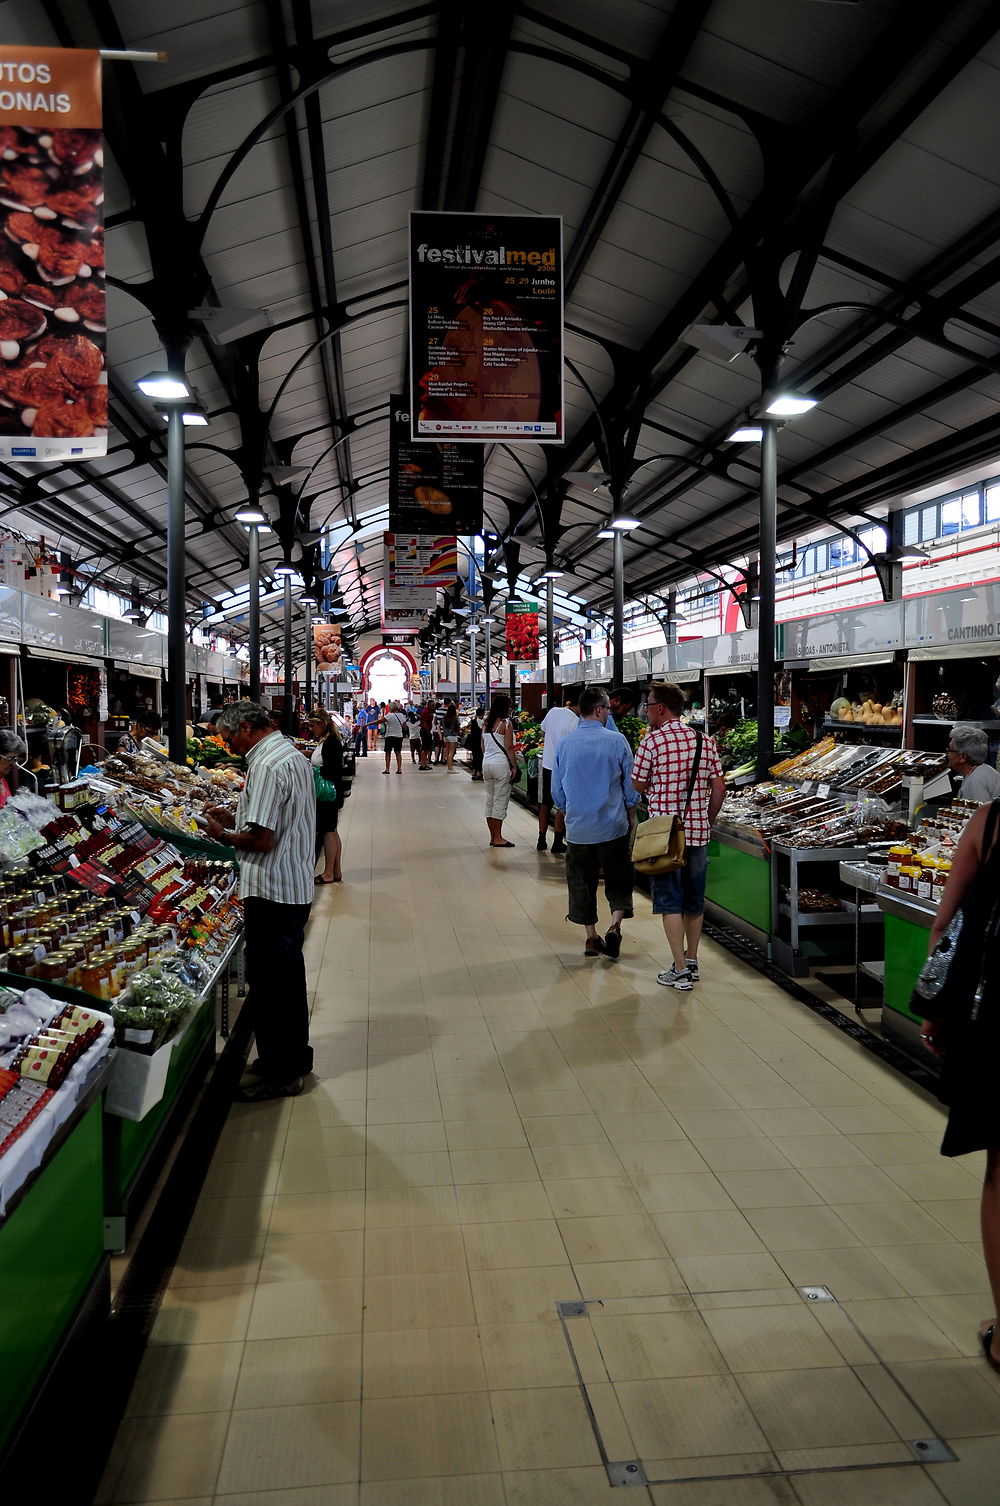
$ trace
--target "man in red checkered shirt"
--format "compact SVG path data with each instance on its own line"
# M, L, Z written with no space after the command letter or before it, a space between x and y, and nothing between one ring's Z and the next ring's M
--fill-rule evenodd
M688 992L699 978L698 949L702 931L708 845L711 826L724 801L726 791L718 752L712 738L702 737L701 757L685 819L685 862L676 872L649 877L654 914L660 914L672 956L671 968L657 975L659 984ZM634 761L633 785L645 797L650 816L683 815L700 734L680 720L685 704L683 692L673 684L653 684L648 693L646 711L650 729L641 742Z

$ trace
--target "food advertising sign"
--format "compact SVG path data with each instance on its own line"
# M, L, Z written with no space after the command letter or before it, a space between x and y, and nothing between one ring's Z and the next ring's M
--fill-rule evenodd
M104 456L107 449L106 325L104 271L101 67L99 52L0 45L0 459L24 463Z
M410 391L411 431L413 439L563 443L563 277L562 222L558 216L500 215L416 211L410 216Z
M326 623L313 623L312 627L315 670L317 674L340 673L343 665L342 655L341 628L340 624Z
M411 439L409 405L403 397L390 397L390 451L389 526L395 533L422 532L429 526L449 529L458 536L477 536L483 528L483 475L484 459L482 447L445 442L415 441Z
M397 627L407 620L418 623L434 604L434 598L427 595L429 591L450 586L457 578L458 556L455 536L418 535L386 532L383 536L384 559L383 582L383 625Z
M510 662L536 662L539 656L538 604L534 602L507 602L505 613L506 659Z

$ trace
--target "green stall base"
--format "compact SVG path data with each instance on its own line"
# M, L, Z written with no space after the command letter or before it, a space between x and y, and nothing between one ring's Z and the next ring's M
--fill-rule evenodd
M202 1004L192 1019L182 1040L172 1053L163 1098L141 1120L134 1122L109 1115L106 1122L107 1178L108 1214L122 1211L131 1188L164 1123L174 1108L209 1040L214 1037L214 992Z
M96 1100L0 1227L0 1355L0 1452L13 1435L23 1411L47 1371L104 1261L103 1227L102 1110L100 1099Z
M885 932L885 970L883 1004L885 1009L894 1011L915 1023L920 1017L914 1015L909 1008L909 1003L917 977L927 957L929 932L927 928L887 912L884 916Z
M770 861L764 852L752 853L730 845L713 836L708 845L709 862L705 897L712 904L736 917L761 932L769 934L771 930L771 890Z

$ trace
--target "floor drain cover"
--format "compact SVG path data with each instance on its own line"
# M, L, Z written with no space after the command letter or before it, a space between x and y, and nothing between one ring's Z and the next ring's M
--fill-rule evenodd
M957 1457L954 1453L942 1439L933 1437L924 1439L909 1440L909 1445L921 1463L940 1462L957 1462Z
M587 1316L587 1307L585 1302L578 1300L557 1301L556 1306L558 1315L563 1318Z
M824 1286L805 1286L798 1289L802 1296L809 1302L832 1302L836 1300L830 1290Z
M648 1483L642 1464L637 1460L609 1462L606 1468L611 1486L643 1486Z

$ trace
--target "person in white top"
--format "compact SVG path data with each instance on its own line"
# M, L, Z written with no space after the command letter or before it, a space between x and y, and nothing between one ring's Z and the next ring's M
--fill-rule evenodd
M396 774L402 774L402 751L403 739L408 736L408 728L406 718L397 702L391 702L387 709L384 722L384 741L385 763L384 774L389 775L391 755L395 753L396 763Z
M537 851L547 851L547 833L552 803L551 782L557 748L562 739L577 728L580 688L568 687L563 694L563 705L549 709L541 724L544 740L541 765L542 787L540 792ZM557 809L554 816L554 837L552 849L553 854L565 853L565 817L563 812Z

